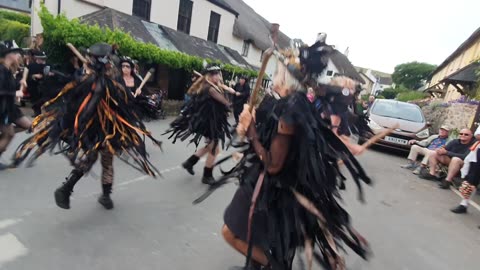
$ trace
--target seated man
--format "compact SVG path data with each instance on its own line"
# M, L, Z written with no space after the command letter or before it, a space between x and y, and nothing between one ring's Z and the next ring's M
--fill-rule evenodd
M477 187L480 183L480 152L478 149L480 145L480 128L479 126L475 132L475 137L478 141L470 148L470 152L467 156L464 161L465 163L461 170L461 175L463 180L461 187L459 189L463 199L459 205L451 210L454 213L459 214L466 213L471 197L474 193Z
M420 141L414 140L410 140L409 142L412 146L408 158L408 164L402 166L402 168L409 169L416 169L412 172L415 174L420 174L421 169L427 167L430 155L440 148L445 146L447 144L449 128L445 125L440 128L438 135L433 135L424 140ZM417 159L418 155L423 155L424 157L419 167L417 163Z
M463 165L463 161L469 152L470 147L472 146L475 141L471 130L465 128L460 131L459 135L459 139L451 140L446 146L436 150L435 152L430 155L429 162L429 174L421 177L428 180L436 180L440 178L437 172L437 165L441 164L447 166L448 166L448 174L445 180L441 184L441 188L447 188L449 187L454 176L457 175Z

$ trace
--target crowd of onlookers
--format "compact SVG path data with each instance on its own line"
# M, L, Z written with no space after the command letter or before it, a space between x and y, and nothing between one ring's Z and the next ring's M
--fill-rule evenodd
M450 210L458 214L466 213L472 196L480 183L480 152L477 147L480 145L480 126L474 133L469 129L465 128L460 130L457 138L453 139L449 139L450 128L442 125L437 135L433 135L422 141L411 140L409 143L412 145L408 158L408 163L401 167L411 170L422 179L437 181L440 189L449 189L451 186L458 187L462 197L461 203ZM420 163L417 159L422 157Z

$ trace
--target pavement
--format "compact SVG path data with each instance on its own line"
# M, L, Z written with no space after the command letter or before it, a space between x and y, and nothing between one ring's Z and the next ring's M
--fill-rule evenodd
M195 147L180 143L173 145L159 134L166 130L170 119L147 123L152 132L164 141L163 151L149 144L151 159L162 172L162 177L155 179L144 176L119 160L115 160L115 183L113 197L116 209L110 211L104 210L96 201L101 189L99 179L100 169L97 165L75 188L70 210L59 209L54 203L53 192L70 171L69 163L61 156L42 156L32 168L22 168L0 172L0 269L17 270L42 269L56 270L155 269L227 269L231 266L244 264L244 259L226 244L220 234L223 212L237 187L233 183L217 191L200 205L192 205L192 201L207 188L200 181L202 170L201 164L196 166L197 175L191 177L177 165L193 153ZM357 201L357 191L353 182L348 183L343 203L351 214L354 225L370 242L374 255L367 263L347 249L346 257L348 269L393 270L429 269L444 270L458 269L473 270L479 269L480 262L476 256L480 248L480 213L472 206L468 214L459 216L448 211L461 200L455 192L437 189L436 183L420 179L399 166L405 162L404 156L373 148L359 158L375 182L374 186L365 188L366 204ZM19 133L6 155L11 154L14 149L27 135Z

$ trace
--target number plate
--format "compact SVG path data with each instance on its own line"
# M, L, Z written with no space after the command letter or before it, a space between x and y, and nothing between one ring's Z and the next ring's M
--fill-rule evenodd
M403 139L396 138L394 137L386 136L384 140L388 142L390 142L402 145L407 145L408 143L408 141Z

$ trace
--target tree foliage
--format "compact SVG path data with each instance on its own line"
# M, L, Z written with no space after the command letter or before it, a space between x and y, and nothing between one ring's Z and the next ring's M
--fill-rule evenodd
M393 74L392 75L393 82L397 85L402 85L409 89L419 89L422 85L422 80L427 80L428 76L433 72L436 66L431 64L418 62L414 61L415 62L411 62L402 64L396 66Z
M410 91L412 90L406 88L402 85L400 85L394 88L385 88L381 93L385 98L386 99L394 99L396 98L398 94Z
M45 42L43 48L53 61L60 62L64 61L65 55L68 55L68 49L64 44L71 43L77 47L88 47L95 43L104 42L111 44L117 44L120 48L120 53L149 64L162 64L173 69L183 69L189 71L202 69L203 58L189 55L184 53L162 49L153 44L140 42L136 40L129 34L117 29L102 28L97 25L93 26L81 23L78 19L69 20L66 16L62 14L57 16L52 15L46 7L42 6L39 13L44 31L43 33ZM226 64L221 67L227 72L251 77L255 77L259 74L253 70L244 69L230 64ZM207 62L219 62L206 59Z

